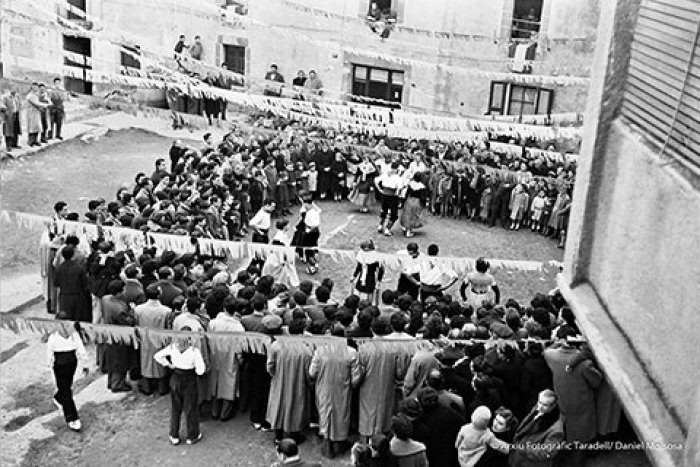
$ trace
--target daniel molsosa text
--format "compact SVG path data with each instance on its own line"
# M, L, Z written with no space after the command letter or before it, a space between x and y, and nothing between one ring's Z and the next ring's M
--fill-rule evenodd
M610 441L588 442L573 441L571 442L562 441L557 443L539 443L531 442L511 444L511 450L518 450L569 451L579 450L588 451L622 451L645 450L683 450L683 443L651 442L632 442Z

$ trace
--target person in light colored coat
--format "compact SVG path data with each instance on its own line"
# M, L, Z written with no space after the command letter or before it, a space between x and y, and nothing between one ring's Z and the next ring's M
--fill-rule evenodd
M27 105L26 116L28 139L28 146L40 146L38 139L39 133L42 133L42 112L51 105L43 102L42 101L39 96L39 83L33 83L26 98Z
M316 382L315 386L316 402L319 414L319 433L325 437L324 453L332 458L341 451L339 443L348 440L350 424L352 388L358 385L359 381L357 367L358 363L356 350L344 344L338 345L319 346L314 352L309 369L309 377Z

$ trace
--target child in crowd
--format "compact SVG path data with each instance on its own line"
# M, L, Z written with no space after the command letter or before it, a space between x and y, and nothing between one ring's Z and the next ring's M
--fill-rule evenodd
M488 446L500 452L507 454L510 450L508 443L498 439L488 427L491 419L491 410L485 406L479 406L473 412L471 418L471 423L464 425L460 430L455 445L458 451L458 458L460 467L471 467L475 466L486 451Z
M312 161L309 165L307 176L308 186L308 190L313 200L317 200L318 176L318 172L316 168L316 164Z
M537 195L533 200L531 207L531 231L539 231L543 225L541 223L546 203L545 189L540 189Z
M493 195L492 188L491 184L487 184L484 189L481 195L480 204L480 213L479 217L482 223L486 223L490 212Z
M449 173L445 173L439 178L438 191L438 197L440 205L440 217L445 218L450 210L452 203L452 178Z
M510 230L519 230L522 221L526 213L529 197L522 184L518 184L514 189L512 194L509 208L511 213L510 215L511 221Z

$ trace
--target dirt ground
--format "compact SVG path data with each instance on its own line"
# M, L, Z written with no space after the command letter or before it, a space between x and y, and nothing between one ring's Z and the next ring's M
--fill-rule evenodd
M204 442L194 446L171 446L167 439L169 400L134 393L114 398L105 388L104 377L95 373L74 385L84 426L80 435L67 430L62 419L49 401L55 389L52 376L45 364L44 345L38 336L13 334L0 329L0 440L2 465L193 465L268 466L275 460L271 433L256 432L249 426L247 414L239 414L229 423L203 419ZM131 183L136 172L152 172L155 158L166 157L171 140L139 129L109 133L95 142L68 141L19 162L8 162L3 165L2 190L3 208L49 215L54 202L60 199L67 201L71 209L83 214L88 200L100 196L111 199L119 186ZM438 243L444 255L547 261L562 259L562 252L550 241L527 231L513 232L463 221L427 217L428 223L413 240L425 251L430 243ZM377 208L370 214L361 214L348 204L320 203L323 210L322 245L332 248L354 249L366 238L374 238L379 251L394 252L405 248L407 240L399 235L389 239L375 234ZM35 265L39 232L20 231L15 225L1 224L3 243L0 258L2 276L6 276ZM546 292L554 286L556 267L548 265L542 272L494 271L505 297L528 300L534 292ZM322 256L321 271L313 280L328 276L335 280L337 297L348 293L350 264L337 264ZM638 452L599 456L587 464L593 467L612 465L627 466L649 465ZM348 465L348 456L333 461L323 460L316 437L311 433L300 449L307 460L321 460L328 466ZM43 305L39 304L24 313L33 316L44 316ZM395 274L390 274L390 286L395 284Z
M78 140L67 141L22 160L5 162L3 166L2 187L3 209L51 215L54 202L62 199L69 204L69 210L83 214L90 199L101 197L111 201L120 186L132 184L135 174L141 171L150 174L158 157L166 157L172 139L142 130L111 131L96 141L88 143ZM441 219L426 215L427 225L412 239L425 251L430 243L439 243L443 255L543 261L562 260L562 250L556 248L554 242L525 230L515 232L496 227L491 228L464 220ZM319 203L324 212L321 243L329 248L356 249L363 240L374 237L378 251L393 252L404 249L408 242L396 227L396 237L387 238L376 233L378 207L374 207L371 214L362 214L349 203ZM0 269L9 274L19 267L37 263L37 254L39 231L28 232L0 220L4 248L0 249ZM505 297L527 300L537 291L545 292L554 287L557 267L548 266L540 272L495 271ZM313 280L328 276L336 279L338 295L346 294L349 289L348 270L354 264L336 264L323 258L321 271ZM394 285L396 274L389 274L387 286Z

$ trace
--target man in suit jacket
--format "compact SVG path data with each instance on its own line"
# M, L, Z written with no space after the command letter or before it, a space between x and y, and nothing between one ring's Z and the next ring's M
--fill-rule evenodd
M124 392L132 389L126 380L126 374L136 366L136 353L131 345L119 343L105 344L104 359L104 366L108 373L107 388L114 392ZM123 300L124 282L118 278L110 282L107 287L107 294L102 297L102 309L104 324L126 326L134 326L135 318L128 304Z
M564 440L564 421L558 406L558 395L553 391L548 389L540 392L537 404L518 426L513 441L514 449L510 449L509 464L513 467L550 467L555 465L557 455L562 448L561 444Z
M173 300L177 297L183 295L184 291L174 285L172 281L174 274L173 269L167 266L163 266L158 271L158 276L160 280L156 283L161 289L160 301L164 306L172 308Z
M267 81L272 81L281 83L285 82L283 75L278 72L278 68L276 64L271 64L269 70L266 74L264 79ZM281 96L281 87L273 86L269 82L264 90L264 94L270 96Z
M59 310L67 314L69 320L92 322L92 310L87 287L87 279L85 270L78 262L74 261L75 248L71 245L67 245L62 248L61 253L64 260L56 269L54 273L54 285L59 288Z
M129 304L139 305L147 301L143 286L138 279L139 269L135 264L131 264L124 269L125 280L125 285L124 300Z

